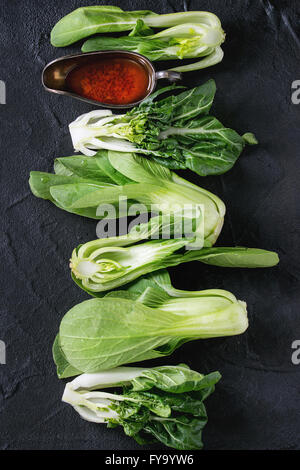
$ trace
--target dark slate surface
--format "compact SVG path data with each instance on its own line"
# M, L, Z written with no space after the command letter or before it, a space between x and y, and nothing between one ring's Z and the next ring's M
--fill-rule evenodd
M226 124L242 132L252 130L257 136L261 145L246 150L233 170L224 176L204 179L188 173L188 177L219 195L227 204L227 217L219 244L256 246L278 251L282 260L278 267L267 270L229 270L192 263L171 270L175 286L182 288L225 288L248 302L250 327L244 336L188 343L161 363L187 362L194 369L205 372L218 370L224 375L214 395L207 400L209 422L204 435L206 449L300 449L299 389L300 367L291 363L292 342L300 337L299 314L299 182L300 178L299 131L300 106L291 104L291 82L299 78L300 26L300 5L298 1L216 0L188 1L190 9L210 10L219 15L227 35L224 61L216 67L184 76L187 85L196 85L211 77L216 79L218 90L213 112ZM64 384L57 379L51 356L51 346L62 316L68 309L87 297L70 280L68 260L74 245L95 238L95 222L59 210L47 202L32 197L27 182L30 170L51 171L54 157L73 154L67 124L77 116L92 109L89 105L46 93L41 86L41 70L52 59L79 49L79 45L63 49L54 49L49 43L49 33L56 20L80 5L110 3L90 0L46 1L0 0L0 44L1 56L0 79L7 83L7 105L0 105L1 173L1 202L2 300L0 322L0 337L7 345L7 365L0 365L0 449L137 449L138 445L119 430L111 430L82 421L71 408L60 402ZM111 2L126 9L150 9L162 13L183 10L184 1L134 1Z

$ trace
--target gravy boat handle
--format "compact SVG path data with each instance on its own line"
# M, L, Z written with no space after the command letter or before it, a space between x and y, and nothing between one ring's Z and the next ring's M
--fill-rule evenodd
M163 71L159 71L155 73L155 79L157 80L162 79L166 79L171 82L175 82L181 80L182 80L182 73L169 70L165 70Z

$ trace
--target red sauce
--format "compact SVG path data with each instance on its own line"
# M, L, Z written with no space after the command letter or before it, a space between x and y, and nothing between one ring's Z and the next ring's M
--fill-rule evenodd
M77 67L68 74L66 80L69 90L81 96L98 101L102 103L113 104L129 104L140 100L146 96L149 84L149 77L145 68L139 63L133 60L124 58L116 58L114 59L104 59Z

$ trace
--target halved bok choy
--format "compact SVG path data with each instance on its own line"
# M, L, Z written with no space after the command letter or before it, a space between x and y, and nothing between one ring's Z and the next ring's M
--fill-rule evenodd
M139 287L110 293L101 298L96 298L85 301L71 308L62 319L53 349L58 376L62 378L83 373L94 373L129 363L162 357L170 354L184 343L192 340L237 335L243 333L248 327L246 303L238 300L229 292L218 289L180 294L175 297L160 288L149 285L144 292L139 292Z
M202 431L207 421L207 416L204 400L214 391L215 385L221 378L219 371L204 375L192 370L183 363L176 366L160 366L151 368L131 367L120 367L95 374L83 374L66 384L62 400L71 405L78 414L85 420L96 423L105 423L111 428L122 426L125 434L133 438L140 444L155 442L160 442L170 447L181 450L201 449L203 445L202 440ZM107 392L107 387L115 389Z
M82 52L88 52L104 50L123 50L140 53L153 61L201 58L201 60L188 64L170 68L168 69L180 72L185 72L202 69L216 64L222 61L224 54L220 46L225 39L225 35L221 27L213 27L203 23L195 23L194 21L177 25L163 30L155 34L151 29L147 27L143 20L139 19L134 30L127 36L120 38L96 36L87 40L82 47Z
M160 15L150 11L123 11L120 7L110 6L91 6L78 8L61 19L54 27L51 32L51 44L57 47L63 47L90 36L99 33L106 33L130 31L129 35L116 38L97 36L88 40L81 49L85 52L100 50L126 50L138 52L153 60L191 59L201 57L200 61L176 67L171 69L182 72L186 72L201 69L215 64L221 61L223 57L223 52L220 46L225 39L225 35L218 17L211 12L201 11L182 12ZM161 28L160 32L155 34L151 28Z
M95 156L98 149L106 149L120 152L120 161L122 158L122 152L136 152L171 169L189 169L202 176L226 173L233 166L246 144L257 144L254 134L245 133L242 137L235 131L222 125L216 118L208 114L214 98L216 88L214 80L210 80L201 86L155 101L160 94L173 88L172 86L155 92L138 106L133 108L125 114L113 114L110 109L92 111L80 116L68 126L75 151L79 151L88 156Z
M234 267L247 268L270 267L278 263L278 255L273 252L255 248L235 247L205 247L198 250L197 229L193 237L172 238L172 233L176 224L176 213L172 225L168 220L167 225L163 217L154 217L147 223L134 226L127 235L94 240L74 248L70 262L73 280L83 289L92 295L117 288L153 271L187 262L196 260L206 264L224 267ZM167 239L163 239L160 234L167 228L171 227Z

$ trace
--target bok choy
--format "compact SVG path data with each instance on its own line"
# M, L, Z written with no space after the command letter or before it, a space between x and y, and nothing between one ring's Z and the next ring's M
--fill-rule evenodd
M138 152L172 169L189 169L202 176L224 173L232 167L241 153L246 143L253 144L258 143L252 133L246 133L242 137L232 129L224 127L215 117L208 115L214 98L216 88L214 80L210 80L201 86L155 101L156 97L171 87L163 89L154 93L137 107L133 108L125 114L117 115L108 110L96 110L80 116L69 125L70 133L75 151L79 151L85 155L92 156L100 149L106 149L121 152Z
M200 11L182 12L159 15L150 11L133 11L127 12L118 7L112 6L93 6L79 8L62 18L53 28L51 34L51 44L57 47L66 46L97 33L106 33L131 31L130 35L119 38L97 37L88 40L83 46L83 52L98 50L126 50L133 51L143 54L151 60L160 60L202 58L194 63L173 68L172 70L183 72L201 69L215 64L221 61L224 53L220 47L225 38L219 18L210 12ZM154 35L152 28L167 28Z
M144 241L148 238L153 238L153 223L159 224L156 232L163 231L164 227L164 220L159 218L150 219L149 223L134 227L127 235L95 240L78 246L73 251L70 263L73 279L80 287L92 295L97 295L97 293L117 288L132 281L145 274L167 267L195 260L207 264L225 267L244 267L251 268L275 266L278 262L278 257L276 253L260 249L239 247L214 247L198 249L188 249L195 240L196 235L192 238L171 238L172 234L166 239L153 239Z
M82 52L89 52L103 50L125 50L139 53L145 56L150 60L155 61L164 60L201 58L201 60L191 64L171 68L170 70L181 72L197 70L211 66L216 64L222 60L224 55L220 46L224 40L225 36L223 30L219 27L212 27L202 23L197 24L192 21L189 23L179 24L161 31L155 34L151 29L147 27L143 21L139 19L134 30L127 36L120 38L96 36L87 40L82 47Z
M78 8L61 19L53 28L51 34L51 42L53 46L60 47L66 46L97 33L109 33L135 30L138 20L142 20L147 27L161 28L193 23L207 26L217 30L222 28L219 18L212 13L203 11L180 12L176 13L160 15L148 10L140 11L123 11L120 7L112 6L92 6Z
M41 198L50 200L59 207L69 212L96 219L101 219L105 215L97 209L104 204L114 204L116 208L115 218L119 216L119 197L125 197L131 202L143 203L146 209L151 211L156 209L166 215L174 213L181 208L199 205L203 206L204 244L208 246L214 244L222 228L225 211L225 207L222 201L215 195L185 180L158 163L146 159L134 154L98 151L96 156L92 158L81 155L60 158L55 161L55 175L41 172L31 172L29 183L33 194Z
M66 385L62 400L72 405L82 418L88 421L96 423L105 423L111 428L121 425L125 434L132 437L140 444L151 442L160 442L167 446L180 450L202 449L202 431L207 421L207 413L203 402L214 390L216 384L221 378L220 374L216 372L204 375L192 370L183 363L176 366L162 366L151 368L121 367L99 373L81 375ZM122 388L118 393L101 391L109 387Z
M139 287L111 293L102 298L96 298L85 301L75 306L65 314L61 322L58 335L53 346L53 353L59 378L62 378L83 373L94 373L129 363L166 356L185 343L192 340L242 334L248 327L247 311L245 302L238 301L233 294L218 289L198 292L185 293L181 296L180 291L175 297L158 287L149 287L140 294Z

